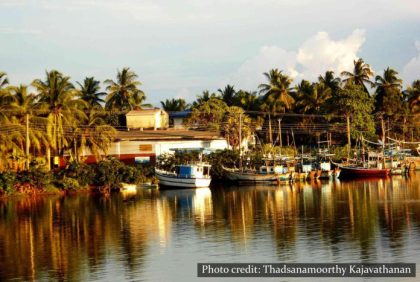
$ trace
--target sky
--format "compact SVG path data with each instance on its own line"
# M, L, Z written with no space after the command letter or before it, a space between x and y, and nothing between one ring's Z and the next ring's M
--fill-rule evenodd
M396 69L404 80L405 86L420 78L420 4L418 0L352 0L346 1L326 0L140 0L0 0L0 71L6 72L12 84L29 84L36 78L44 79L46 70L56 69L71 77L73 82L81 81L87 76L94 76L97 80L114 79L118 70L128 66L138 74L148 101L157 107L163 99L183 98L190 102L205 89L214 92L228 84L234 85L236 89L255 91L260 83L265 83L263 73L275 68L282 70L293 78L296 85L302 78L313 81L327 70L333 70L338 74L344 70L351 70L354 59L361 58L373 68L375 74L381 74L388 66Z

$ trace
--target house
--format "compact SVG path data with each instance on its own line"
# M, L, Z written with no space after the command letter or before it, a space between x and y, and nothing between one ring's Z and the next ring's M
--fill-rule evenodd
M115 157L128 164L139 163L154 163L160 155L168 153L172 154L178 150L190 150L199 149L204 150L205 153L213 151L227 149L228 147L227 141L217 132L209 131L179 130L166 130L162 131L156 130L144 130L142 131L118 131L117 135L108 152L108 155ZM83 157L87 163L91 163L95 162L95 158L87 150L83 153Z
M163 110L158 108L153 109L132 110L126 114L126 124L128 129L152 129L156 130L157 129L164 129L168 128L169 124L169 118L168 113Z
M172 112L169 114L170 122L170 126L175 129L184 129L184 120L190 116L191 115L191 111L189 110L185 111L182 111Z

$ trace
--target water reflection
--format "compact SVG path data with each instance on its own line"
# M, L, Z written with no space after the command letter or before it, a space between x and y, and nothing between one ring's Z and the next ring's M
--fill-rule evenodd
M244 261L293 262L394 262L398 261L413 262L420 261L420 177L415 175L407 178L402 176L389 179L360 180L347 182L333 181L317 181L280 186L261 186L219 187L191 190L140 190L134 194L115 194L108 198L92 195L42 197L34 199L15 199L0 202L0 281L16 278L20 280L106 280L111 278L115 280L159 280L165 271L166 277L176 278L180 271L176 267L167 269L159 268L162 261L168 261L179 267L185 267L191 281L196 275L195 265L182 265L177 256L184 253L192 263L209 260L209 256L219 261L234 262Z

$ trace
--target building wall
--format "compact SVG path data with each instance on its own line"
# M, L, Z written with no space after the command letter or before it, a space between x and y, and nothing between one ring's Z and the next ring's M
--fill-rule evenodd
M168 126L168 119L169 121L168 114L164 111L157 111L152 114L148 114L142 115L141 114L135 115L126 115L127 127L131 129L148 128L152 128L156 129L161 128L167 128Z
M176 129L183 129L185 128L183 123L184 119L185 118L173 118L173 127Z

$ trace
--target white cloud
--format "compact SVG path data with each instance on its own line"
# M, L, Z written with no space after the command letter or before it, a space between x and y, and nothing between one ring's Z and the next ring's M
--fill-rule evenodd
M327 70L332 70L337 74L344 70L350 70L353 65L353 60L357 58L357 52L359 51L365 40L365 31L357 29L349 36L342 40L335 41L329 37L328 33L324 32L319 32L314 36L305 41L298 50L297 57L297 61L303 68L302 76L306 79L313 80Z
M324 32L319 32L302 43L297 51L288 51L276 46L266 46L261 48L257 55L245 61L229 78L228 83L234 84L237 88L248 89L256 89L259 83L264 81L262 73L266 72L273 68L277 68L284 71L289 75L296 80L304 78L308 80L314 80L321 74L328 70L332 70L338 74L342 71L351 69L353 65L353 60L357 58L357 54L365 41L365 31L356 29L347 38L340 40L334 40L329 37L328 33Z
M415 46L418 52L417 56L412 58L404 67L402 72L402 76L403 80L407 85L411 84L414 80L420 79L420 41L415 41Z
M234 74L230 75L229 81L222 83L224 85L228 83L235 85L238 88L249 90L254 90L264 79L263 73L268 71L273 68L279 68L286 71L290 75L296 75L297 71L295 70L296 60L296 52L290 52L276 46L264 46L259 51L257 55L245 61Z
M37 29L30 29L22 28L24 29L18 28L4 27L0 27L0 34L32 34L32 35L36 34L40 34L41 32L41 30Z

